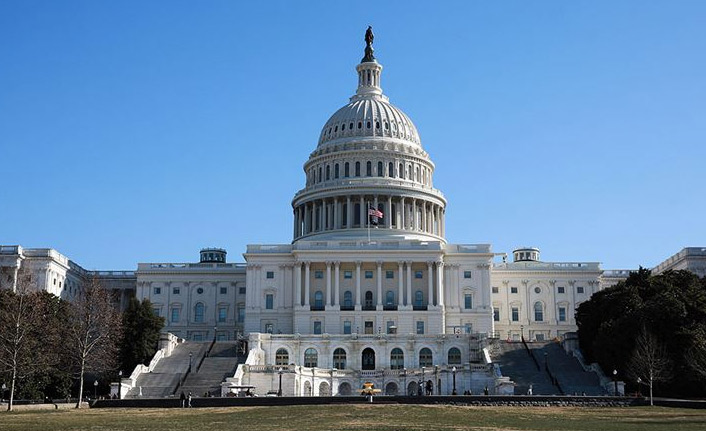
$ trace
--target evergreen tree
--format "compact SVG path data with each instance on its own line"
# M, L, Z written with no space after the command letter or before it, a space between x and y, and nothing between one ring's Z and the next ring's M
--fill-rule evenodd
M147 298L141 302L132 297L122 317L124 332L121 348L121 368L129 375L138 364L143 364L147 365L157 351L161 331L164 326L164 319L155 313L151 302Z

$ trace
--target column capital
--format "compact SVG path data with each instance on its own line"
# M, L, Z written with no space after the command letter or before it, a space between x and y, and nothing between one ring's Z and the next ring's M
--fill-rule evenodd
M573 287L575 285L576 281L577 280L570 280L569 279L568 284Z
M524 280L521 280L521 283L526 286L527 286L530 280L526 279L522 279Z
M340 261L335 261L333 262L336 268L339 268L341 263Z
M378 268L381 268L382 264L383 266L383 261L378 260L376 263Z
M509 280L502 280L502 284L506 286L509 284Z
M442 260L438 260L435 262L437 266L438 267L440 268L446 265Z
M555 286L556 282L556 280L552 279L553 280L549 280L548 282L552 287Z
M332 266L333 262L334 261L327 260L325 263L327 267L328 267Z
M355 261L356 267L356 268L360 268L362 264L362 261L358 260Z

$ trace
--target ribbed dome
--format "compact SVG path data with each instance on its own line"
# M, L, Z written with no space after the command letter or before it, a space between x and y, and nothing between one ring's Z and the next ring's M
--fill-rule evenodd
M363 137L383 137L402 140L413 144L420 145L420 139L416 128L408 116L399 109L385 100L384 96L374 96L362 98L353 96L352 101L334 113L326 123L322 131L318 145L322 146L342 138Z

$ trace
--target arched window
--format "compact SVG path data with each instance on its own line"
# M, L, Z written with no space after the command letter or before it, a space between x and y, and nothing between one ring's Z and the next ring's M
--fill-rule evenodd
M386 293L386 300L385 305L390 306L396 305L395 304L395 295L394 291L390 290L389 289Z
M362 362L361 360L363 370L375 370L375 351L371 348L367 348L362 351Z
M344 177L347 178L350 176L350 166L349 162L345 162L344 167Z
M352 292L350 291L345 291L343 297L344 295L343 301L343 305L346 307L353 307L352 296Z
M398 169L398 177L403 179L405 178L404 171L404 165L401 163L400 162Z
M322 180L322 169L320 166L318 169L318 178L317 182L321 182Z
M336 163L334 169L334 178L337 179L339 178L340 170L339 165L340 164Z
M388 167L388 177L394 177L394 164L391 162L389 162Z
M433 364L433 358L432 353L430 349L425 347L420 350L419 357L419 366L422 367L431 367Z
M415 172L415 180L418 182L420 182L420 173L419 168L417 165Z
M391 352L390 361L390 369L397 370L404 368L404 355L402 349L398 348L394 348Z
M323 293L320 291L316 291L314 294L314 305L316 309L322 309L324 308L323 301Z
M288 365L289 361L289 355L287 350L283 348L281 348L276 351L275 361L275 365L280 366L284 366Z
M318 365L318 354L315 348L307 348L304 354L304 366L307 367L317 367Z
M326 168L326 179L327 181L330 180L330 165L327 165Z
M365 303L364 305L366 309L370 309L374 307L373 304L373 295L372 291L366 291L365 296Z
M368 161L366 164L366 176L370 177L371 175L372 177L372 165L371 161Z
M338 369L341 370L346 368L346 359L347 359L345 350L341 348L336 348L333 353L333 367Z
M542 303L538 301L534 305L534 320L538 322L544 321L543 320L543 307Z
M360 176L360 162L356 162L355 165L355 176L358 177Z
M194 322L198 323L202 323L204 319L204 304L199 302L195 305L194 310Z
M459 349L455 347L452 347L448 352L448 364L453 365L457 365L461 364L461 353Z
M419 307L423 306L423 293L421 290L417 290L415 293L414 307L415 306Z
M383 162L379 161L377 165L377 175L378 177L382 177L384 174L384 167Z

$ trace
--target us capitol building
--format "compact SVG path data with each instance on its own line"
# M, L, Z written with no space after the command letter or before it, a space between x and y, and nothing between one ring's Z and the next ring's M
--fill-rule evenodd
M414 392L418 381L453 369L458 376L457 392L489 387L496 393L512 392L511 382L494 371L486 349L488 338L546 340L577 330L573 310L595 292L626 278L629 270L604 271L598 262L542 262L539 248L521 247L510 254L493 252L491 244L451 244L445 237L446 198L434 185L434 164L409 116L390 103L381 86L383 66L374 58L372 30L367 31L365 55L356 67L357 89L351 100L328 119L308 160L304 163L305 185L292 199L292 243L248 245L244 263L227 263L225 249L203 248L198 263L139 263L136 271L87 271L53 249L27 249L20 246L0 246L0 288L14 288L19 266L28 265L37 276L41 288L70 300L89 276L98 276L124 307L129 297L148 298L165 321L165 331L190 341L248 339L249 355L229 382L271 388L274 370L285 371L284 393L300 395L351 394L368 380L390 393ZM687 269L706 276L706 248L685 248L654 270ZM433 379L434 392L450 393L448 378L440 379Z

